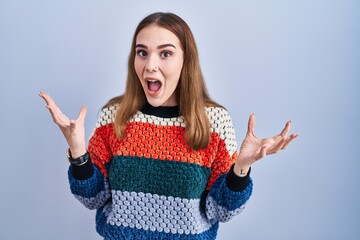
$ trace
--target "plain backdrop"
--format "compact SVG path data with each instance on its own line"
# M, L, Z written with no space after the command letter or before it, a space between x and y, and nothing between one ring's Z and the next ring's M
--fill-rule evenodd
M360 239L360 173L359 135L360 129L360 1L340 0L204 1L157 1L139 0L135 1L65 0L60 1L34 0L0 0L0 135L1 157L0 190L0 239L75 240L81 239L100 240L95 230L95 211L86 210L70 193L67 177L66 142L44 106L44 102L36 95L40 91L48 91L66 115L76 118L81 105L87 105L86 138L90 138L100 109L105 101L124 92L128 55L133 32L141 19L155 11L174 12L183 18L190 26L195 36L199 50L202 68L211 97L226 107L233 118L239 145L244 137L250 112L254 112L257 118L256 134L260 137L268 137L279 133L288 119L294 120L292 131L301 135L287 150L254 163L251 175L254 181L254 193L245 211L229 222L220 225L219 240L236 239L258 240L267 239L285 240L322 239Z

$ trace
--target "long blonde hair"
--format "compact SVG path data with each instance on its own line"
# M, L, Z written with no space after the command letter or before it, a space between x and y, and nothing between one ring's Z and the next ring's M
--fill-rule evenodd
M204 78L201 71L197 49L194 37L188 25L178 16L172 13L166 13L158 12L145 17L139 24L136 29L133 37L131 49L128 60L128 72L125 93L110 100L105 106L107 106L118 103L119 105L114 122L115 131L119 138L125 137L125 127L127 122L146 102L146 97L141 84L134 67L136 38L139 32L144 28L152 24L155 24L170 31L176 35L180 42L184 53L184 62L176 92L177 101L179 104L180 115L184 118L186 123L185 134L185 140L192 150L197 150L202 149L207 147L210 141L210 123L205 111L205 107L210 106L222 107L210 99L205 84Z

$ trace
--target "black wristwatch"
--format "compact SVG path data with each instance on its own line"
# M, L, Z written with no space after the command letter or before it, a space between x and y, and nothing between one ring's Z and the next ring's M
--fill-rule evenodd
M70 148L68 148L67 155L69 162L73 165L80 166L85 164L90 158L90 154L87 152L83 155L79 157L74 159L71 154Z

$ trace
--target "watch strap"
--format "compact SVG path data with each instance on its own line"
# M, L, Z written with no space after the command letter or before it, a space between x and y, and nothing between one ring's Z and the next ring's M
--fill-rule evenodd
M71 153L70 149L68 149L67 154L69 162L73 165L79 166L83 165L90 159L90 155L89 152L87 152L83 155L78 157L78 158L73 159Z

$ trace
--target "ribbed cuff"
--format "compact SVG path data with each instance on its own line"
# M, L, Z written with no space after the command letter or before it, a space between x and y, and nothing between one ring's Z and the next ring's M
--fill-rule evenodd
M242 177L236 175L234 172L233 167L234 169L234 164L233 164L226 178L226 183L227 185L232 191L239 192L245 189L248 185L250 181L250 177L251 167L249 170L246 176Z
M84 164L80 166L74 165L73 164L71 165L72 169L72 174L75 179L80 180L86 180L92 177L93 173L94 173L93 164L91 161L90 157L89 156L89 160Z

